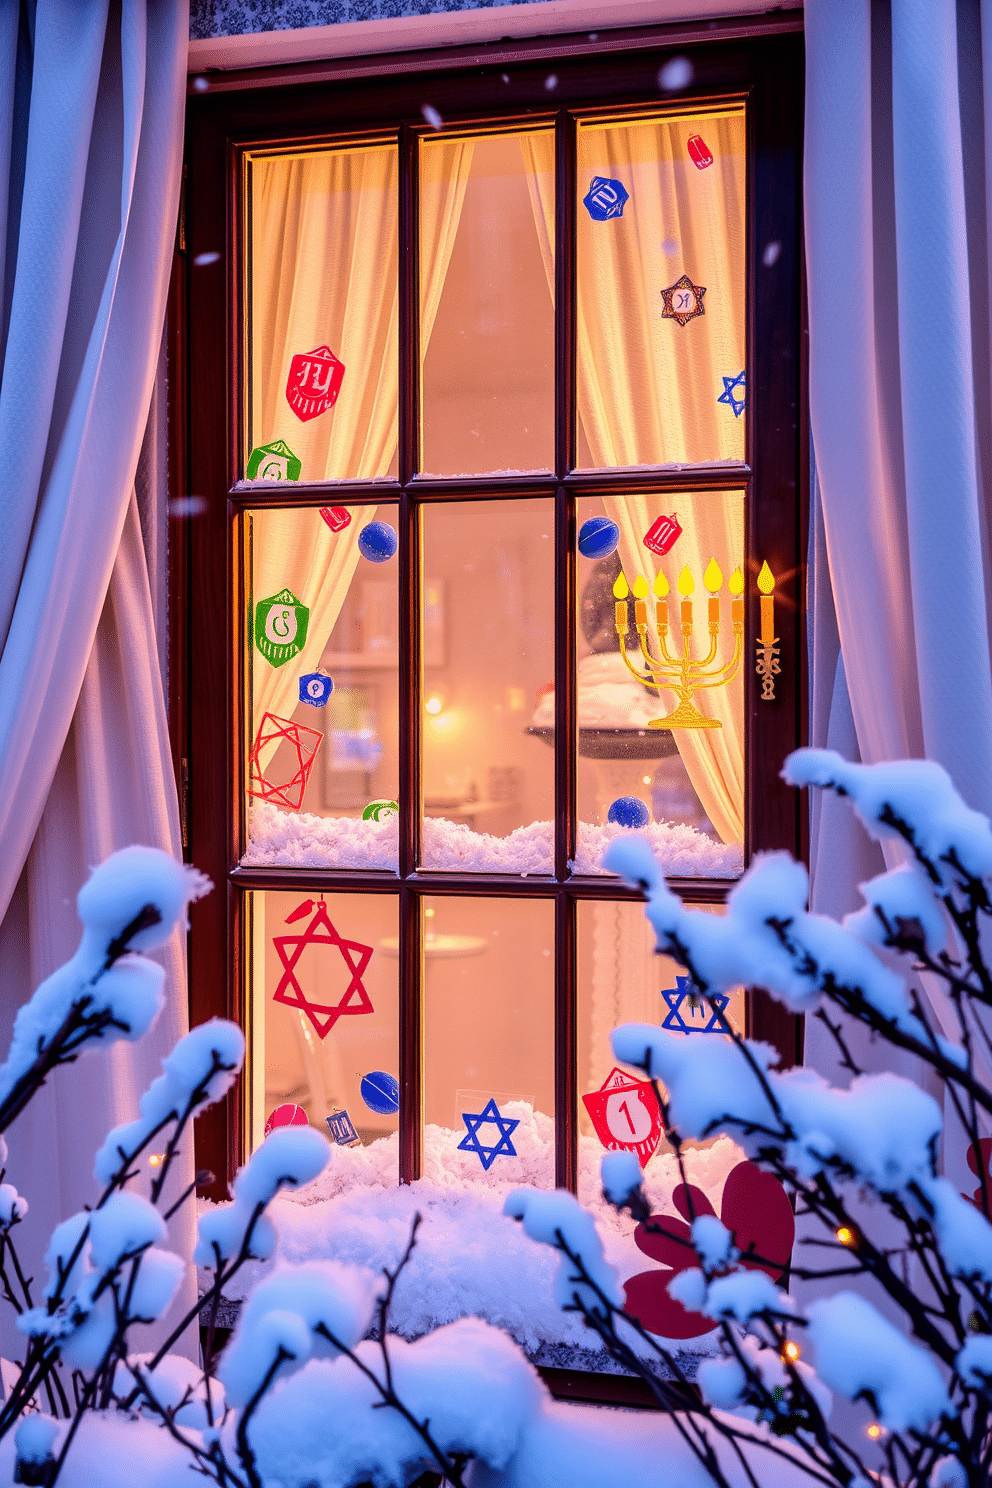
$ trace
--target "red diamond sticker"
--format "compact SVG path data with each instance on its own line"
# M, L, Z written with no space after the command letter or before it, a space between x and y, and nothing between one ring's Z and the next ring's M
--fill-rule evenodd
M329 919L325 903L306 900L286 918L289 924L309 915L313 916L301 934L273 936L273 944L285 969L273 995L274 1000L285 1005L299 1008L310 1020L322 1040L341 1016L371 1014L374 1008L361 980L373 953L371 947L341 937ZM337 947L351 977L346 990L337 1004L318 1002L309 998L298 980L297 969L303 952L309 945Z

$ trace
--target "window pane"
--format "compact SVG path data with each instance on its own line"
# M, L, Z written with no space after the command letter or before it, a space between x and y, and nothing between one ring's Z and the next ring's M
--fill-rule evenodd
M423 471L439 475L551 469L554 451L554 136L551 130L423 140L420 155L421 305Z
M397 436L398 300L398 156L392 144L284 155L252 156L247 165L247 379L245 474L248 479L298 479L314 481L395 476Z
M635 1282L626 1303L651 1331L666 1337L697 1337L713 1326L697 1316L691 1323L672 1307L666 1289L672 1273L661 1269L650 1248L651 1240L640 1232L645 1248L638 1248L633 1219L604 1205L599 1167L605 1150L636 1150L642 1165L644 1190L653 1213L677 1217L676 1191L681 1182L677 1161L660 1130L660 1114L649 1082L617 1064L610 1045L611 1029L626 1022L658 1024L677 1036L719 1038L725 1035L711 1029L712 1016L708 1009L691 1003L682 966L654 951L655 939L641 903L584 901L578 908L578 1049L580 1156L578 1197L601 1221L608 1260L617 1267L621 1284ZM746 1159L743 1152L727 1137L701 1143L687 1142L684 1150L688 1181L701 1190L719 1216L727 1175ZM734 1028L744 1032L744 993L739 988L730 997L724 1012ZM686 1264L696 1264L692 1250L686 1251ZM721 906L707 912L723 914Z
M578 466L607 467L744 460L744 430L746 235L744 108L623 123L581 123L578 133Z
M675 876L732 877L743 871L744 718L742 661L743 607L733 594L744 572L744 494L736 491L578 499L580 549L577 561L579 872L596 872L606 842L631 825L645 831L667 874ZM533 724L553 729L554 695L542 698ZM615 586L633 591L639 577L646 594L618 601ZM644 636L635 628L639 607L643 607ZM692 596L684 600L680 587L692 580Z
M434 897L425 902L424 1048L425 1052L425 1175L451 1183L453 1179L498 1186L525 1183L554 1187L554 909L548 900L491 899Z
M397 902L389 895L318 895L301 890L290 893L259 890L247 896L249 956L249 1019L251 1084L251 1146L262 1140L266 1123L275 1115L276 1123L302 1118L343 1145L390 1140L382 1161L391 1176L397 1174L398 1080L398 963L396 958Z
M396 559L372 562L360 549L382 555L395 534L395 508L387 507L255 509L246 517L245 732L248 833L245 864L283 864L396 870L398 845L398 608Z
M423 513L425 667L423 739L424 796L423 865L428 868L473 872L552 873L553 751L527 728L534 697L554 677L554 502L539 499L432 504Z

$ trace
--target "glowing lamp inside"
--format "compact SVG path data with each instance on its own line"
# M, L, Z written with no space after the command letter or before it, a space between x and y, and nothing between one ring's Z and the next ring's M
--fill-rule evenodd
M435 716L441 713L443 706L442 700L437 695L433 695L425 701L425 710L430 714Z

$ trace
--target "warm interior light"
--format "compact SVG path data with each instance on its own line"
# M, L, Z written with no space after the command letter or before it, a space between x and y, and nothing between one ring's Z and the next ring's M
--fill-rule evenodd
M795 1342L790 1340L785 1343L782 1352L784 1357L792 1363L800 1357L800 1348Z
M767 561L763 561L762 565L757 577L757 588L764 594L771 594L775 587L775 580L769 567Z
M613 584L613 593L616 600L626 600L629 594L629 586L622 570Z
M644 599L648 593L648 586L642 574L638 573L633 586L633 593L636 599Z
M425 702L425 708L427 712L433 715L439 714L442 709L442 702L440 698L436 696L432 696Z
M643 784L647 785L651 785L651 777L647 775L643 777L642 776Z
M664 599L669 593L670 587L667 579L663 572L659 571L654 581L654 593L658 599Z
M161 1165L164 1160L164 1154L151 1154L148 1159L149 1165L155 1167Z
M685 566L682 571L677 582L677 587L679 592L683 597L687 597L693 593L695 586L692 575L687 566Z
M874 1440L878 1440L883 1435L883 1429L878 1423L872 1422L866 1429L866 1433L868 1437Z
M733 573L728 583L728 587L732 595L736 597L741 595L744 590L744 578L740 568L736 568Z
M854 1234L848 1227L841 1227L836 1232L836 1238L841 1245L848 1246L852 1245L854 1241Z
M723 583L723 574L714 557L710 559L704 574L704 584L713 595L719 591Z

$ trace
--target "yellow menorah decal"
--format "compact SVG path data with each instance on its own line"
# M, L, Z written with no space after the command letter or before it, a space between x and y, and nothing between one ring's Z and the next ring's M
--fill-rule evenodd
M622 571L612 587L616 601L615 626L622 656L629 670L639 680L660 693L663 689L673 691L680 701L669 716L651 721L648 727L661 729L720 728L722 723L701 714L692 700L697 691L726 685L736 675L742 660L744 629L744 579L740 568L735 569L728 584L731 595L731 619L734 643L732 659L722 665L715 665L721 626L719 592L723 585L723 574L715 559L709 561L702 580L709 593L708 606L709 649L705 657L692 657L693 601L695 582L688 567L684 567L676 584L680 595L681 656L672 656L669 647L668 581L661 571L655 578L656 614L660 659L651 656L647 642L647 607L648 585L640 573L633 584L635 621L640 653L649 671L645 676L627 656L628 598L631 590Z

